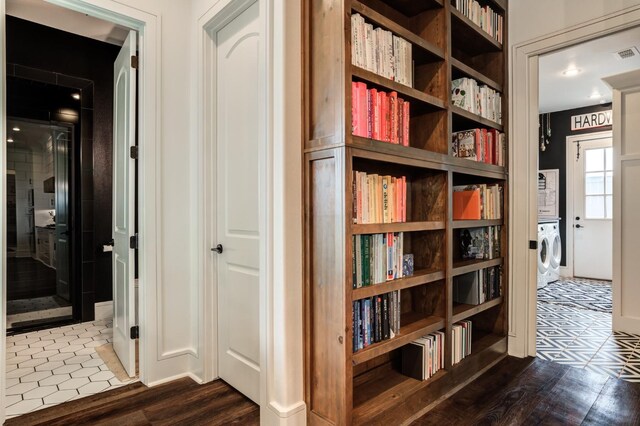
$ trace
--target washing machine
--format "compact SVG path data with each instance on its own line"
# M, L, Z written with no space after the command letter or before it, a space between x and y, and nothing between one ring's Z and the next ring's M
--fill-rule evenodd
M545 224L538 224L538 263L537 286L538 289L544 288L548 283L550 260L549 253L550 255L550 250L547 231Z
M549 246L549 266L547 278L547 282L550 283L557 281L560 277L560 265L562 254L562 247L559 229L559 221L554 221L543 224Z

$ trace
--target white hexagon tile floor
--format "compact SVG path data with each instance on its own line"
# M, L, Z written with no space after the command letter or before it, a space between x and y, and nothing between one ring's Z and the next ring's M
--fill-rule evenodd
M97 353L95 348L111 342L112 338L111 320L103 320L15 335L7 337L7 360L6 411L7 418L15 417L30 412L119 387L125 384L117 379Z

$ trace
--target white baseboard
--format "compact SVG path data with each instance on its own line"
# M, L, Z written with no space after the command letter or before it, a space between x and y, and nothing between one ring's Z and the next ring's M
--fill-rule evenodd
M572 269L567 266L560 266L560 276L564 278L572 278L573 276Z
M301 401L289 407L282 407L278 404L272 401L267 407L261 407L260 414L262 425L275 426L302 426L306 425L306 405L304 401Z
M113 317L113 301L107 301L95 303L95 321L110 319L114 318Z

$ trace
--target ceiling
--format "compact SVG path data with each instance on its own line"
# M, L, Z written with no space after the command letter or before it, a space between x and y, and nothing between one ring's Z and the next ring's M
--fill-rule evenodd
M539 65L540 85L539 102L540 112L544 113L564 110L611 102L611 89L600 80L605 77L633 70L640 69L640 54L637 50L635 56L627 59L618 59L615 52L633 47L640 49L640 28L633 28L545 55L540 57ZM562 72L571 67L576 68L581 71L573 77L565 76ZM598 92L603 97L590 99L594 92Z
M12 16L71 33L116 45L122 45L128 34L128 29L109 22L61 7L53 5L43 0L6 0L6 14Z
M42 152L48 140L52 134L52 130L50 125L41 124L37 123L19 120L7 118L7 134L8 138L11 138L15 141L11 143L7 142L7 148L26 150L37 152ZM19 128L19 131L14 131L13 128Z

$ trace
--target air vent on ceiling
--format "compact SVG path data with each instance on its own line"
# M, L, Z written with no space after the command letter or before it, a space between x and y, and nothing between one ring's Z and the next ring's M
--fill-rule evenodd
M619 60L623 60L632 58L638 56L640 56L640 53L636 47L632 47L620 50L614 53L614 56Z

